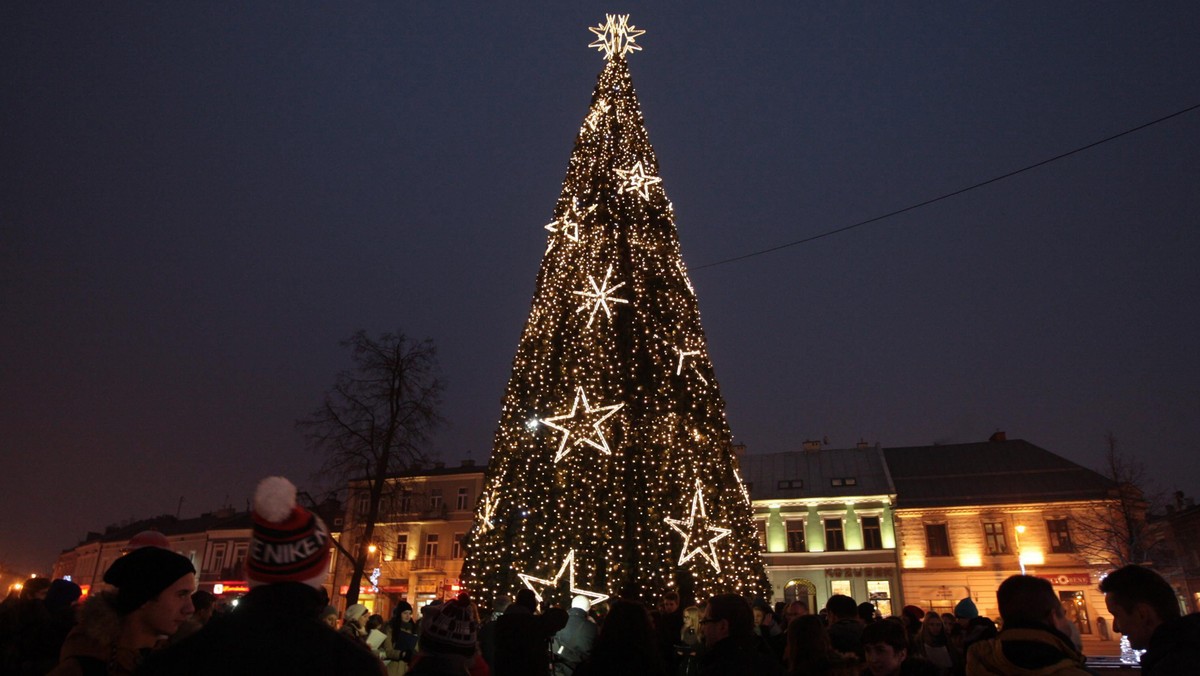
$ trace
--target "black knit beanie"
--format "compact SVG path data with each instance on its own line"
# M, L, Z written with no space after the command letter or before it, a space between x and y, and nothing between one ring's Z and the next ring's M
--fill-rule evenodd
M117 587L116 606L118 612L123 615L130 613L157 596L185 575L196 572L188 557L152 545L132 551L113 562L104 575L104 582Z

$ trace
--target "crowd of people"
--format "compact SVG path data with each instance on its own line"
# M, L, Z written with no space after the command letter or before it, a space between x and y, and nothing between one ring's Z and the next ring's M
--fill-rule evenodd
M409 603L400 600L387 619L356 603L340 614L329 604L324 585L329 566L328 533L320 519L295 503L295 487L277 476L260 484L254 505L254 535L246 567L251 589L232 612L218 612L212 594L196 590L196 573L189 559L157 545L135 548L115 561L103 577L113 589L80 599L82 590L70 581L35 578L0 606L0 675L100 675L333 674L385 676L642 676L921 676L1034 674L1069 676L1088 673L1078 632L1048 581L1024 574L1008 578L997 588L998 622L981 616L972 598L961 599L951 615L906 605L898 616L880 618L874 605L834 594L816 615L802 602L770 604L723 593L698 602L668 590L649 606L638 589L625 589L615 598L594 606L586 596L576 596L566 609L540 600L527 588L512 598L496 598L485 617L469 594L425 605L417 614ZM1100 586L1116 630L1145 652L1141 670L1150 676L1200 673L1200 614L1182 615L1173 588L1151 569L1129 565L1106 576Z

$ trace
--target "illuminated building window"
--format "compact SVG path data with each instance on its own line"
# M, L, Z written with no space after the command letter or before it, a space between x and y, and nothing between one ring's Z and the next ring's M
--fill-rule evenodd
M831 580L831 594L839 594L853 597L851 581L849 580Z
M1068 521L1065 519L1052 519L1046 521L1048 532L1051 551L1057 553L1069 553L1074 552L1074 547L1070 535Z
M1008 550L1005 532L1003 523L999 522L985 522L983 526L988 554L992 555L1007 554Z
M765 520L760 521L756 521L756 528L759 540L759 544L763 551L767 551L767 524Z
M394 558L400 560L407 560L408 550L408 533L397 534L394 552Z
M464 547L465 533L455 533L453 537L452 558L456 559L460 559L464 557Z
M886 580L867 580L868 600L876 606L880 615L885 616L891 616L893 612L890 593L890 581Z
M841 477L837 478L833 478L829 481L832 487L852 487L857 485L857 481L856 477Z
M806 552L805 540L804 521L789 521L786 523L787 547L787 551L792 552Z
M947 524L925 524L926 542L926 555L930 557L943 557L951 555L949 541Z
M826 551L844 551L845 549L843 526L841 519L826 519L824 522Z
M426 535L424 552L424 556L428 558L435 558L438 556L439 544L439 534L435 533L430 533Z
M862 517L862 527L863 547L868 550L883 549L880 517Z
M468 509L469 500L468 489L467 487L459 487L457 494L456 510L464 510Z
M781 490L790 489L803 489L803 481L798 479L794 479L792 480L782 480L778 481L777 488Z

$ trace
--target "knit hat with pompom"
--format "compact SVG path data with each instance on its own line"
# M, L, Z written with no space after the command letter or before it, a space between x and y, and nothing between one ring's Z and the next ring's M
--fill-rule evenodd
M251 543L245 566L249 586L287 582L302 582L319 589L328 574L330 552L330 539L328 530L320 518L297 504L295 486L284 477L268 477L260 482L255 493L252 514L253 525Z

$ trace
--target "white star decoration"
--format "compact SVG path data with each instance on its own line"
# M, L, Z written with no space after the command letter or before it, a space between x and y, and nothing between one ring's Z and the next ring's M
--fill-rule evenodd
M634 41L646 32L628 23L629 15L620 15L606 14L606 22L595 27L589 27L589 31L596 35L597 39L588 45L604 52L606 60L612 60L614 56L621 57L634 51L639 51L643 48Z
M562 232L568 239L574 242L580 241L579 231L581 223L584 217L589 214L597 208L596 204L590 205L586 210L580 211L577 199L569 208L569 213L551 222L543 227L552 233Z
M611 287L607 286L612 272L611 264L607 270L602 284L598 285L593 277L589 275L588 279L593 291L573 291L572 294L591 299L577 308L577 312L582 312L591 307L591 313L586 326L590 328L599 310L603 309L607 317L612 318L612 312L608 303L629 303L628 299L614 298L611 294L626 283L622 282Z
M496 491L492 491L482 497L483 501L482 511L478 527L481 533L489 531L493 526L492 521L498 502Z
M593 131L597 130L598 125L604 114L608 112L613 107L603 99L599 99L586 118L585 121L589 128Z
M579 386L570 413L541 420L542 424L564 433L554 459L556 463L569 454L571 448L583 444L589 445L608 455L612 454L600 425L625 405L622 403L592 408L588 402L584 389ZM591 438L588 426L595 432L595 439ZM568 449L568 442L574 433L575 438ZM560 425L557 421L570 422L566 425ZM581 402L583 410L581 415L579 410Z
M540 604L543 600L541 593L534 583L538 584L545 588L556 588L565 572L568 576L568 582L569 592L573 595L580 595L590 598L592 606L608 599L608 595L581 589L576 586L575 579L575 550L571 549L564 559L555 576L551 579L544 579L521 573L517 575L533 593Z
M625 181L619 189L619 193L623 194L627 191L640 193L645 200L649 200L649 188L650 186L661 182L661 178L656 176L646 174L642 164L639 160L630 170L615 169L616 173L622 177Z
M670 526L685 538L678 563L681 566L699 554L713 567L715 572L721 572L715 549L715 543L732 533L731 529L708 526L701 482L697 479L695 493L692 500L691 511L688 519L675 519L668 517L664 519ZM693 539L703 539L706 535L701 531L710 531L716 534L699 544L693 545Z

